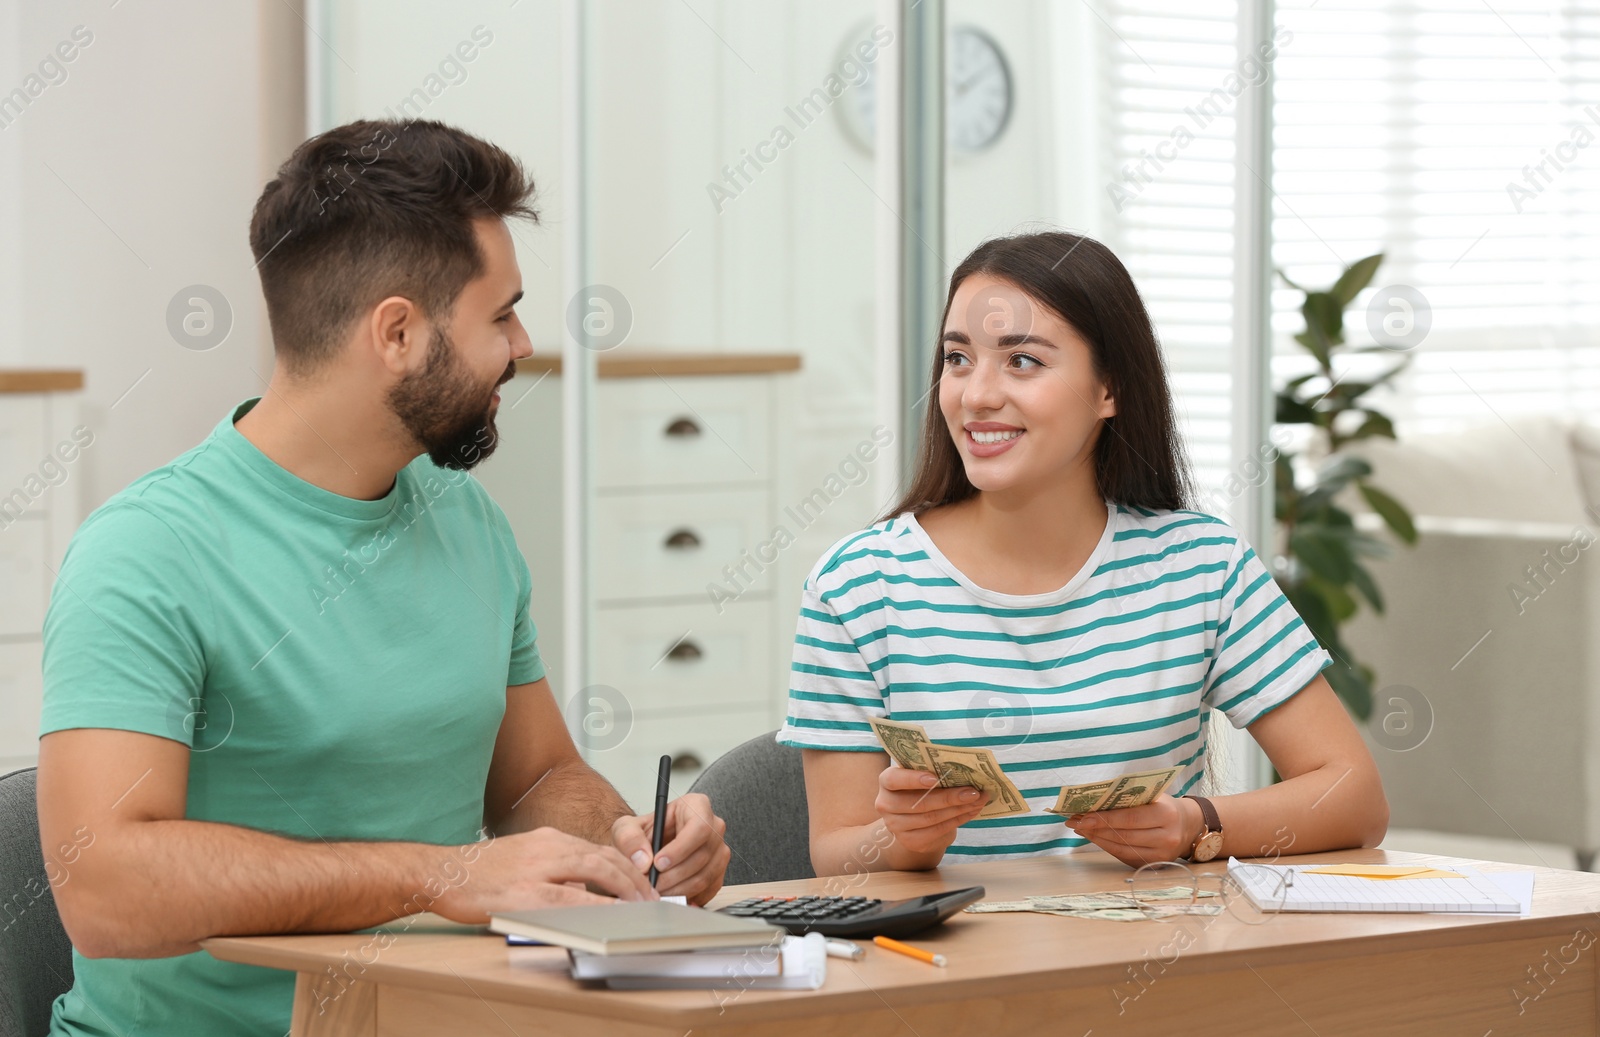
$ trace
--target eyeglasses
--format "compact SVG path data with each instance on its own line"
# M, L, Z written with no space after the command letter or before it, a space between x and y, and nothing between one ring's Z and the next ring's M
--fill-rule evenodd
M1246 924L1259 925L1269 920L1282 906L1293 881L1293 873L1256 865L1239 865L1221 873L1197 873L1181 862L1165 861L1144 865L1124 880L1128 887L1127 906L1156 921L1170 921L1186 915L1217 916L1225 913Z

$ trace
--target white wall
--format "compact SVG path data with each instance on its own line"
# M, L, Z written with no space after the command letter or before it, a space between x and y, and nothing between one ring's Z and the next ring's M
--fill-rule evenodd
M22 252L19 239L22 202L20 191L13 189L20 181L22 127L9 126L0 131L0 365L15 366L20 362L20 315ZM7 93L21 81L20 32L21 0L10 0L0 5L0 91Z
M257 392L270 367L270 347L247 243L249 209L270 171L299 137L298 15L278 0L228 6L181 0L162 6L70 2L45 6L4 0L0 13L1 90L82 23L95 38L0 139L0 218L9 231L0 253L0 364L86 368L85 413L98 435L77 487L88 507L199 441L235 402ZM805 366L798 383L795 486L804 493L820 483L872 426L873 230L873 158L848 140L833 111L796 134L795 143L717 214L705 186L787 118L783 111L823 81L849 31L872 22L871 0L751 6L723 1L696 5L599 6L595 18L595 277L625 291L636 317L628 348L801 352ZM560 36L558 0L526 0L510 8L330 1L322 57L331 71L330 116L381 115L433 72L451 47L482 24L494 39L426 112L495 139L524 158L542 187L543 226L517 232L528 299L521 308L539 350L554 350L561 337L560 237L569 225L560 178ZM950 168L947 261L953 265L979 239L1045 219L1077 225L1057 143L1059 127L1083 121L1060 103L1047 4L1037 0L978 3L954 3L951 20L978 23L1005 45L1016 77L1017 114L993 151L959 160ZM226 342L207 353L183 349L167 333L165 307L180 286L215 285L234 306L234 328ZM792 549L808 565L829 541L872 518L882 503L854 489Z
M873 0L749 4L708 0L696 4L596 5L592 19L592 253L595 280L619 288L633 308L630 350L799 352L804 364L796 383L793 469L784 504L796 503L824 481L874 426L874 224L883 202L874 195L874 158L845 135L836 106L802 129L786 113L837 67L845 38L869 30L877 13ZM558 350L566 301L560 297L561 236L573 226L561 189L561 9L557 0L526 0L510 9L443 6L412 0L328 0L329 120L382 115L423 80L449 48L481 24L494 38L424 112L483 135L522 157L543 189L544 225L517 232L527 300L520 309L538 351ZM1091 219L1093 154L1060 148L1060 133L1082 131L1092 120L1055 50L1086 15L1061 16L1044 0L952 4L951 20L983 27L1005 47L1015 77L1016 109L1011 124L991 151L957 159L949 171L946 263L952 266L983 237L1047 223L1083 227ZM890 502L873 498L870 484L847 491L790 549L785 563L803 572L832 541L872 520ZM706 188L783 125L795 138L719 211Z
M295 14L278 0L224 4L179 0L162 4L65 2L46 5L7 0L0 9L5 55L0 90L7 92L80 24L93 38L68 65L66 80L47 88L0 137L0 217L4 222L0 279L0 364L85 369L84 419L96 432L94 447L83 456L81 475L54 492L77 492L87 508L200 441L234 404L260 390L256 371L268 375L264 317L246 235L251 207L279 153L262 143L270 128L281 137L283 124L261 116L274 103L298 106L298 58L282 51L263 59L263 40L283 46L282 22ZM233 328L225 342L205 353L183 348L167 333L166 306L177 290L197 282L217 287L233 306Z

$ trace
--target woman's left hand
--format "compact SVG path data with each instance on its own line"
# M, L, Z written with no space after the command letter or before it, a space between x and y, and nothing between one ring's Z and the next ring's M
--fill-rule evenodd
M1099 811L1073 815L1066 819L1067 826L1124 863L1135 868L1153 862L1174 860L1188 853L1198 835L1202 822L1199 806L1191 800L1162 795L1146 805L1109 811Z

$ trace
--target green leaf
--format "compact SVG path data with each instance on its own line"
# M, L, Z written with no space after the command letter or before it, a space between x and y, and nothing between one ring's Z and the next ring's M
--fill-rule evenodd
M1332 346L1342 343L1342 309L1331 294L1324 292L1312 292L1307 294L1301 308L1307 326L1306 337L1301 339L1326 371L1329 367Z
M1381 592L1369 571L1359 563L1352 562L1352 583L1372 607L1375 612L1381 615L1384 611L1384 602Z
M1366 533L1355 532L1348 538L1352 550L1356 555L1373 558L1388 558L1392 553L1390 546L1386 541Z
M1298 495L1293 479L1292 459L1290 455L1280 453L1274 464L1274 518L1280 523L1286 523L1293 520L1297 511Z
M1395 430L1391 419L1380 413L1366 409L1366 416L1360 425L1345 439L1352 441L1378 436L1382 436L1392 439L1396 438Z
M1301 561L1312 572L1335 584L1342 584L1349 581L1353 559L1349 546L1336 537L1327 535L1305 527L1299 527L1290 536L1288 548L1290 554Z
M1330 504L1320 509L1317 515L1317 520L1319 524L1330 528L1330 532L1335 535L1346 536L1353 531L1354 524L1353 517L1346 510Z
M1348 402L1356 399L1363 395L1374 387L1375 382L1341 381L1329 390L1329 396Z
M1328 459L1319 466L1316 476L1319 485L1337 481L1344 483L1352 479L1366 476L1372 474L1371 464L1361 457L1349 454L1341 454Z
M1302 585L1298 587L1284 588L1286 597L1319 642L1325 647L1330 643L1336 643L1336 625L1331 613L1323 598Z
M1315 496L1315 506L1321 507L1353 481L1371 474L1370 464L1361 458L1350 455L1339 454L1324 462L1317 470L1310 490L1307 494L1308 498Z
M1342 307L1348 306L1371 281L1385 256L1382 252L1359 259L1345 270L1331 289L1331 293L1338 301Z
M1403 505L1388 494L1363 481L1360 485L1360 492L1375 512L1380 515L1391 530L1404 541L1409 544L1415 544L1418 538L1418 534L1408 510Z
M1275 271L1282 280L1290 287L1302 292L1306 291L1302 286L1291 280L1282 268L1275 268Z
M1314 576L1307 580L1306 586L1323 599L1336 625L1341 624L1353 616L1359 607L1354 597L1341 586Z
M1275 422L1279 424L1311 424L1316 422L1317 415L1311 407L1287 394L1279 393L1276 397Z

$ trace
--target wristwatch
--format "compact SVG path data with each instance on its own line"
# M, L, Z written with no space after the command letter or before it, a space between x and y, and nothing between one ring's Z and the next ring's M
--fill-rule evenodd
M1217 813L1210 800L1199 796L1185 796L1198 804L1202 812L1203 822L1201 830L1187 856L1189 860L1196 862L1206 862L1215 858L1221 850L1223 838L1222 825Z

